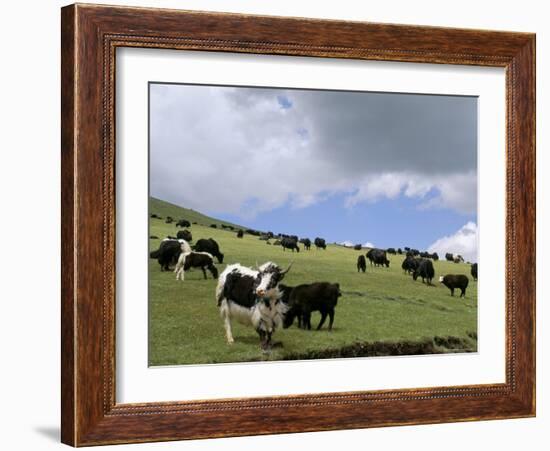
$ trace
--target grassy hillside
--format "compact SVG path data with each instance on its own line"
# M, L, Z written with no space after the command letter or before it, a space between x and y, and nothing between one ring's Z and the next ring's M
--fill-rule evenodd
M166 365L331 357L477 351L477 283L470 278L469 265L443 261L435 262L436 277L433 286L426 286L419 280L415 282L400 269L403 256L390 256L390 268L368 266L365 274L356 272L356 258L362 252L339 246L329 245L326 251L315 249L293 253L249 235L237 239L235 232L207 227L211 223L221 223L198 213L152 199L150 212L164 216L182 217L199 223L191 226L194 240L211 237L216 240L225 256L224 264L216 264L220 272L229 264L238 262L250 266L270 260L284 267L293 260L294 264L284 281L289 285L319 281L339 282L343 293L337 304L333 332L328 332L326 323L321 331L306 331L293 327L275 332L274 341L280 343L268 354L260 350L257 333L250 327L233 324L234 345L226 345L224 330L214 296L216 281L212 279L204 280L200 269L187 273L184 282L176 281L174 272L161 272L156 260L149 260L150 288L149 365ZM438 277L448 273L469 275L470 282L465 299L450 296L449 290L438 283ZM165 224L164 220L150 219L150 234L160 237L176 234L177 229L174 224ZM319 312L312 315L312 327L316 327L320 318ZM150 239L151 250L158 248L160 240Z
M168 216L170 216L176 220L182 219L186 219L191 222L196 222L201 225L209 226L211 224L215 224L219 227L223 224L233 226L233 227L246 229L247 228L227 221L220 221L219 219L213 218L196 211L196 210L184 208L174 204L151 197L149 199L149 213L151 214L155 213L162 218L162 222Z

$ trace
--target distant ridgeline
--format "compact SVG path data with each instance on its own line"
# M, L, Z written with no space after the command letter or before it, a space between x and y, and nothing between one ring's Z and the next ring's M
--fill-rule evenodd
M155 214L164 219L171 217L176 221L181 219L185 219L192 223L196 223L205 226L209 226L215 224L221 229L222 225L234 227L236 229L247 229L245 227L229 222L210 217L194 210L185 208L153 197L149 197L149 215Z

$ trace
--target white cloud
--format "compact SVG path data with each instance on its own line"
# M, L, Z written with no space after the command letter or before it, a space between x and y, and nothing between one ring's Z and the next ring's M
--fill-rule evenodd
M363 202L373 202L382 198L394 199L400 195L412 198L422 199L431 192L436 192L435 196L423 202L418 207L422 209L437 208L449 208L464 213L472 213L476 211L477 203L477 177L474 170L464 174L440 175L421 175L407 172L399 173L390 173L375 175L369 175L359 182L358 189L346 198L346 206L351 208Z
M346 240L339 243L337 244L339 244L346 247L354 247L356 243L352 242L348 240ZM370 242L365 242L367 243L360 245L364 248L375 248L375 246L374 244Z
M429 247L428 252L437 252L441 258L447 253L459 254L463 256L466 261L477 262L477 225L473 222L468 222L455 233L453 235L445 236L437 240Z
M346 194L346 205L351 208L363 202L373 202L385 198L394 199L401 195L420 200L420 208L448 208L467 213L476 212L476 101L461 97L347 93L343 92L229 88L152 84L151 89L150 135L151 139L151 195L205 212L227 213L250 218L263 211L269 211L287 204L294 208L304 208L336 194Z
M339 243L341 245L347 247L353 247L354 245L354 243L348 240L344 241L343 241Z

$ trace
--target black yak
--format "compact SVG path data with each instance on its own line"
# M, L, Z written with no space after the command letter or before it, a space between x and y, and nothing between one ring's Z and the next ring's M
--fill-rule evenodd
M290 249L294 252L295 249L299 253L300 249L297 243L297 240L289 237L290 238L282 238L281 243L283 250Z
M478 278L478 263L475 263L471 265L471 274L475 282Z
M314 243L317 249L321 248L325 250L326 250L326 244L325 239L317 237L316 237L314 241Z
M284 318L284 327L286 328L291 326L297 316L300 324L305 329L311 330L311 313L318 310L321 314L321 319L317 327L317 330L321 329L328 315L329 317L329 324L328 329L332 330L337 302L341 295L340 288L338 283L319 282L314 283L299 285L290 289L287 303L289 309ZM283 293L288 292L289 287L282 286Z
M422 282L431 285L433 277L434 277L435 273L432 261L428 259L421 259L419 263L417 268L413 272L413 279L416 281L419 276L422 278Z
M308 238L303 238L298 241L303 244L305 250L310 250L312 244L310 239Z
M366 261L365 256L361 254L361 255L358 256L357 261L357 268L358 272L362 271L364 274L366 270Z
M418 259L414 257L409 255L403 260L402 265L402 269L403 269L405 273L411 273L418 267L419 261Z
M210 238L208 239L199 239L194 247L193 251L200 252L206 252L216 257L219 263L223 263L224 255L220 251L218 244L214 239Z
M454 290L458 288L462 291L460 297L465 297L466 291L469 281L468 277L465 275L459 274L461 275L446 275L439 278L440 283L442 283L451 290L451 296L454 296Z
M191 252L189 253L184 253L180 254L175 270L176 276L176 280L184 280L184 272L189 270L191 268L201 268L204 278L207 279L206 268L210 271L214 279L218 279L218 271L214 264L212 255L206 252Z
M366 256L369 260L371 264L377 266L384 265L389 268L390 262L387 258L386 251L385 251L381 249L372 248L374 249L370 249L367 253Z
M192 240L192 234L189 230L185 229L183 230L179 230L176 235L176 238L179 239L183 239L188 242L191 242Z

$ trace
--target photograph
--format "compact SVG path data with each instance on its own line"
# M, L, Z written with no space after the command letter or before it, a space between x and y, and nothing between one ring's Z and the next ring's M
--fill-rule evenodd
M474 96L190 84L149 82L149 207L148 216L149 302L148 366L462 353L477 352L478 296L478 98Z
M524 8L467 7L445 14L435 3L388 8L384 3L315 11L292 2L272 8L206 4L134 5L123 0L121 6L76 3L53 8L37 4L34 15L9 15L29 19L42 38L24 35L16 51L15 86L29 87L35 100L30 110L15 88L13 114L25 119L8 140L6 155L21 160L23 172L8 163L6 192L15 200L3 210L28 229L24 236L36 236L35 218L54 213L45 252L60 262L30 281L24 263L15 264L13 298L17 300L30 289L36 315L28 315L29 303L14 302L7 337L23 337L8 349L8 361L33 380L7 394L11 410L29 420L15 426L8 444L33 449L112 445L156 448L169 441L187 441L166 446L215 445L269 449L304 445L321 449L369 441L377 447L426 450L426 443L450 443L460 450L491 440L502 450L516 449L529 437L536 450L546 421L540 389L546 328L538 323L545 285L537 282L537 262L544 275L544 209L545 179L536 177L537 158L548 156L536 150L540 106L545 102L535 82L549 72L543 54L548 30L541 7L527 2ZM40 297L49 288L57 292L57 308ZM35 71L43 60L59 66L49 74ZM27 195L13 188L31 168L32 179L25 178ZM36 405L29 410L22 394L29 387ZM59 159L50 155L55 140L60 146ZM25 380L17 370L9 388ZM32 319L26 334L20 320ZM6 255L29 256L15 248ZM33 157L21 148L38 149Z

